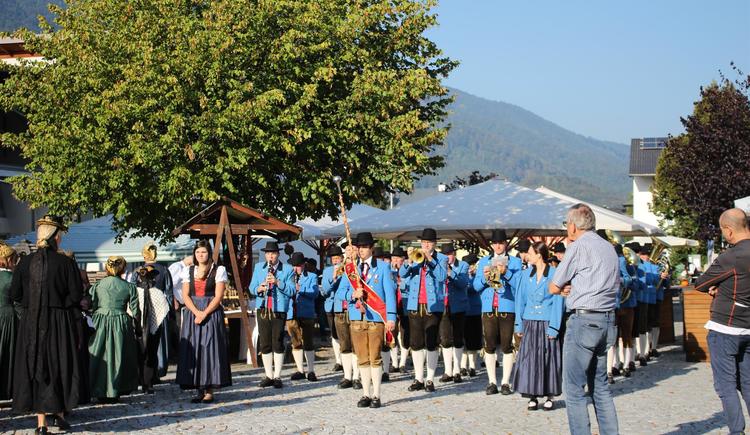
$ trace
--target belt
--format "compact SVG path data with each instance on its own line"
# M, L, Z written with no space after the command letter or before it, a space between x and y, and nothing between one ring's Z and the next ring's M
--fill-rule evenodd
M576 309L572 310L577 314L609 314L614 312L614 310L604 311L599 311L584 309Z

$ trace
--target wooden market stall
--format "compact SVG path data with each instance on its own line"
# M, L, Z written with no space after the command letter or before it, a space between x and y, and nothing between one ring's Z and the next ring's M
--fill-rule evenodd
M204 209L174 230L172 235L189 234L191 238L202 239L214 238L213 261L219 263L220 255L230 274L230 282L234 290L228 289L225 301L231 303L233 298L239 305L239 311L234 316L230 315L226 317L239 317L247 344L247 348L251 358L251 365L257 368L257 357L252 341L252 332L254 325L248 312L248 300L246 290L250 282L253 268L252 259L252 241L254 236L269 236L281 241L287 241L297 237L301 231L299 227L292 225L259 211L243 205L226 197L222 198Z
M707 331L704 326L710 317L710 308L713 298L706 293L700 292L693 289L693 287L686 287L683 291L684 323L683 324L684 349L686 354L686 360L691 362L706 361L710 361L710 356L707 343Z

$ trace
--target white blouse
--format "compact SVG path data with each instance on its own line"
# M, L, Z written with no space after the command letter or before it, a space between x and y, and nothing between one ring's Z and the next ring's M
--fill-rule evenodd
M228 277L226 268L220 265L216 267L215 278L215 283L223 282L228 282ZM190 278L189 274L191 267L185 267L180 273L180 277L182 280L182 282L189 282ZM194 272L193 274L195 277L195 273L197 273L198 267L193 268Z

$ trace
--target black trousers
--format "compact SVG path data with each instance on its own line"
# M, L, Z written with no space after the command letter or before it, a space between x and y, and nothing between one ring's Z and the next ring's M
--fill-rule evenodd
M308 351L314 350L314 337L316 318L299 318L286 321L287 330L291 339L292 349L298 350L301 349Z
M507 354L513 352L513 343L512 343L514 327L515 313L492 312L494 313L482 313L482 323L484 332L485 346L485 352L494 353L499 345L502 353Z
M475 316L465 316L464 321L464 338L465 346L467 351L479 351L482 347L482 318L480 314Z
M426 348L429 351L434 351L438 349L439 326L442 314L438 312L434 313L429 313L424 306L424 304L420 304L417 311L409 311L410 345L411 350L418 351Z
M257 313L258 329L259 333L258 340L258 346L261 354L276 353L284 353L283 337L286 318L286 313L267 313L264 311Z
M638 303L637 325L637 329L639 334L644 334L648 332L649 318L649 310L650 304L643 302Z
M334 317L334 313L332 312L327 312L326 315L326 319L330 329L331 335L332 338L338 340L337 329L335 325Z
M348 312L334 313L334 322L336 331L340 346L340 350L342 354L352 353L353 349L351 335L349 314Z
M148 334L145 352L141 348L139 345L140 357L140 382L144 390L148 389L152 389L153 385L158 379L158 351L162 330L165 326L163 323L156 332L155 334L149 334L146 330L142 333Z
M402 337L404 342L399 342L403 348L410 348L410 331L409 318L408 314L399 314L399 326Z
M460 313L444 312L439 326L440 344L443 348L451 348L453 347L460 348L464 346L465 312Z
M662 301L657 300L655 304L648 304L648 328L655 328L660 327L660 323L661 305Z

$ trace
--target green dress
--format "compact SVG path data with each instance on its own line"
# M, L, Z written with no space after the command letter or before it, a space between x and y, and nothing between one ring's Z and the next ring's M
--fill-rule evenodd
M17 324L17 319L15 310L11 300L9 291L12 277L12 273L5 269L0 269L0 400L10 400L12 396L13 362Z
M139 384L138 361L138 352L133 319L127 312L128 305L136 318L140 315L136 286L118 277L107 277L93 285L91 289L93 320L95 332L89 343L91 396L98 398L115 398L137 390Z

